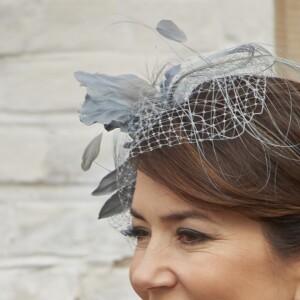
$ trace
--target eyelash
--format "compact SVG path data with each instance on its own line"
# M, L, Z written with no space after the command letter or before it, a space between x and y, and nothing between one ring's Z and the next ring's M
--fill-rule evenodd
M150 234L148 230L142 227L130 227L127 229L120 232L126 237L132 238L137 240L138 241L139 241L146 237L150 236Z
M177 239L184 245L189 246L195 245L206 242L207 241L212 239L207 235L201 232L186 228L178 228L176 232ZM125 236L133 239L136 240L137 244L140 243L146 239L146 238L151 236L149 231L146 229L142 227L131 227L127 229L120 232Z
M209 236L201 232L186 228L179 228L176 233L177 233L178 240L183 244L186 245L194 245L202 243L207 241L211 239Z

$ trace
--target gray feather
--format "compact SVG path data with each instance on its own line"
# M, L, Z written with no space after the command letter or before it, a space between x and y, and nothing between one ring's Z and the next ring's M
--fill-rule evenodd
M165 79L163 83L162 81L161 88L163 90L167 90L170 86L175 76L179 73L181 69L181 65L174 65L164 73Z
M82 157L82 161L81 166L82 170L87 171L91 166L93 162L97 157L99 154L102 138L102 133L97 136L89 143L85 149Z
M187 37L186 35L173 21L169 20L161 20L157 25L156 29L160 34L166 38L180 43L184 43L187 41Z
M120 125L122 131L126 131L126 125L131 117L132 109L135 104L137 104L141 96L147 94L147 95L155 93L155 89L146 81L132 74L127 74L116 76L111 76L103 74L92 74L80 71L75 73L75 77L82 85L87 87L87 93L85 101L80 111L80 118L83 123L90 125L97 122L105 125L109 125L114 122L113 126Z
M115 169L104 177L103 178L98 186L92 193L93 196L99 196L109 194L113 192L118 189L117 180L117 169Z
M117 192L111 196L105 203L101 209L99 213L99 214L98 218L101 219L113 216L114 215L121 213L123 211L123 207L121 202L119 198L118 192Z

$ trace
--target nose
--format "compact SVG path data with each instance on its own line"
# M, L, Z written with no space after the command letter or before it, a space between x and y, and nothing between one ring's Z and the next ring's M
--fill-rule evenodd
M172 253L172 249L168 246L162 246L162 244L158 242L153 242L151 241L145 249L137 249L132 260L130 271L130 277L131 283L134 289L139 293L145 293L145 292L161 288L171 288L175 286L177 282L177 277L175 272L172 267L173 262Z

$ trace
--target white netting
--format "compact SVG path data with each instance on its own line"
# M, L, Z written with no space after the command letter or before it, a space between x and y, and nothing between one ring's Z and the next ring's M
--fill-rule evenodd
M273 68L275 59L267 50L258 45L249 44L213 55L204 60L199 58L187 60L179 65L174 65L164 72L160 72L155 81L160 83L156 97L152 98L140 96L140 102L134 108L133 117L129 126L129 134L133 140L131 146L131 156L133 156L165 146L174 146L185 142L194 143L200 143L205 140L230 139L240 136L256 114L262 114L265 104L266 75L274 74Z
M200 143L206 140L215 140L232 139L241 135L245 131L245 126L253 120L254 115L262 113L265 103L266 77L256 77L249 75L239 75L220 78L216 78L209 82L202 82L189 96L189 100L182 103L171 104L169 108L159 106L159 104L155 106L151 100L145 100L136 113L136 120L139 120L139 127L134 123L130 133L133 138L131 155L135 156L144 152L151 151L164 146L174 146L185 142L192 143Z

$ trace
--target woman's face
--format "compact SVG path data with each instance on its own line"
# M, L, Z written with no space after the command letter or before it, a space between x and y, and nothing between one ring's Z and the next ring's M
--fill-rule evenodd
M198 209L183 201L172 192L139 171L132 207L133 227L131 234L137 237L137 244L134 256L131 263L130 276L132 286L142 299L153 300L288 300L295 299L295 282L291 279L289 268L273 254L263 234L260 224L240 214L231 212L213 212Z

